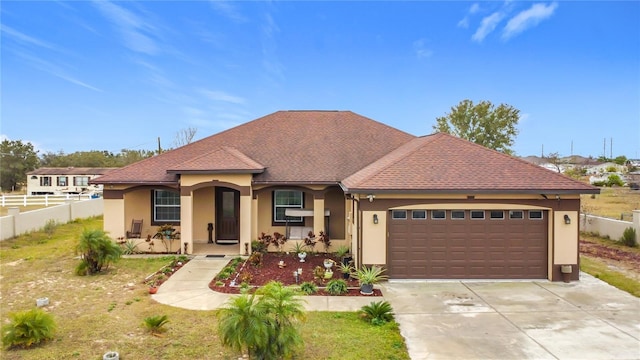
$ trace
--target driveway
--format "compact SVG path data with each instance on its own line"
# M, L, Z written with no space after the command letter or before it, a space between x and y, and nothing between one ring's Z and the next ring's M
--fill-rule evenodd
M580 281L567 284L544 281L526 281L484 282L476 281L426 282L389 282L381 285L384 296L392 305L412 359L640 359L640 300L582 272Z

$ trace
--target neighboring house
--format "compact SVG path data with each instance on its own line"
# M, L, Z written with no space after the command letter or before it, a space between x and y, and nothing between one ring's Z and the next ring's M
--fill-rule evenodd
M102 185L94 184L90 184L90 181L116 168L73 167L65 167L63 168L39 168L27 173L27 194L34 195L40 195L53 194L58 195L69 194L94 193L102 191Z
M605 173L609 173L613 172L617 173L621 173L625 171L626 167L622 165L619 165L613 162L604 163L587 167L586 171L587 175L601 175Z
M289 229L311 228L316 234L327 230L332 240L332 249L341 245L349 245L358 265L384 264L392 279L562 279L561 264L571 279L578 279L578 249L580 194L597 194L599 189L529 163L446 134L417 137L348 111L280 111L165 153L113 171L92 182L104 184L104 228L115 238L124 237L134 219L143 219L142 238L154 235L161 224L174 224L181 233L180 243L171 245L173 250L211 254L244 254L261 232L300 233ZM284 245L290 250L295 239Z

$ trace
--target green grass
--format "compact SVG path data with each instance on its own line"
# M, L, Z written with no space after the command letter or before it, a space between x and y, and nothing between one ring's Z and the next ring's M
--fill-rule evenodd
M630 222L630 215L634 209L640 209L640 191L631 190L627 187L616 187L612 188L600 188L601 193L596 195L592 198L592 195L581 195L581 211L590 214L619 220L622 213L626 214L625 220Z
M192 311L159 304L152 300L143 281L145 277L170 262L171 257L123 259L99 275L82 277L74 275L73 270L79 261L74 250L83 229L102 228L102 218L92 218L59 226L50 237L43 232L35 232L10 240L0 242L0 322L7 322L9 312L28 310L35 307L36 298L49 297L50 305L44 309L53 315L58 328L55 338L42 346L27 350L1 350L0 359L99 359L108 351L118 351L123 359L237 359L240 355L222 347L216 331L217 327L216 311ZM409 359L404 342L395 325L372 326L359 319L355 313L311 312L302 328L305 350L300 359L370 359L373 353L379 359ZM167 315L170 320L162 337L153 336L143 327L144 319L159 314Z
M637 297L640 297L640 281L635 280L621 273L611 269L604 263L594 258L585 255L581 255L580 268L583 271L617 288L627 292Z

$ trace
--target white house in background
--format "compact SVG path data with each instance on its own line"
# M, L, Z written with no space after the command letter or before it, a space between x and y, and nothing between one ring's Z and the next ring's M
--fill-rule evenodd
M89 184L89 181L107 173L115 168L76 167L65 167L63 168L40 168L27 173L27 194L34 195L58 195L102 192L103 188L100 184Z
M611 169L615 169L614 173L623 173L626 169L626 167L612 162L608 162L588 167L586 171L587 175L602 175L606 173L612 172Z

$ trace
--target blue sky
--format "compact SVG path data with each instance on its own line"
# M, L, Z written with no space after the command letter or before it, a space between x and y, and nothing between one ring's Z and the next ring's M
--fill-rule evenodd
M464 99L509 104L522 111L514 149L519 156L556 152L566 156L572 153L588 156L610 155L612 138L614 156L640 157L640 1L445 2L429 1L395 2L334 2L316 1L254 2L212 1L71 2L3 1L1 5L1 137L32 142L41 152L137 149L155 149L158 136L164 147L171 147L180 129L197 128L196 140L279 110L350 110L418 136L430 134L437 118Z

